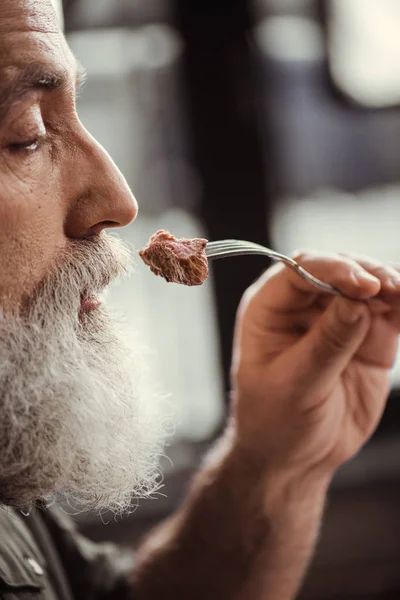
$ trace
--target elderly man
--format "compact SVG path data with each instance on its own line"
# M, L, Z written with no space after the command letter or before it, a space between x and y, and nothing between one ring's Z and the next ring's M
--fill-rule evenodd
M352 300L320 294L282 265L271 268L245 295L237 316L232 374L232 413L225 433L195 478L185 502L175 515L149 536L135 557L109 544L97 546L82 538L52 501L62 497L99 511L106 508L120 512L130 507L131 498L149 494L157 487L157 460L166 438L162 404L141 379L140 354L132 356L98 295L129 263L128 251L104 230L129 224L136 216L137 205L124 179L108 155L81 125L75 110L75 93L81 75L59 27L51 0L2 0L0 7L0 489L0 597L7 599L119 599L290 599L296 596L317 536L327 490L335 470L358 451L373 432L385 406L400 327L400 281L396 270L364 257L302 253L296 258L313 274L343 291Z

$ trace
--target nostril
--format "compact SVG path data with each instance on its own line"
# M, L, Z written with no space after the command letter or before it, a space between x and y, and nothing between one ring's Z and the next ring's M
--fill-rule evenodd
M120 223L116 222L118 221L106 220L108 221L102 221L91 227L90 227L89 231L89 235L92 234L98 234L104 229L111 228L120 227Z
M115 221L111 221L111 220L109 221L103 221L99 224L104 228L117 227L121 224Z

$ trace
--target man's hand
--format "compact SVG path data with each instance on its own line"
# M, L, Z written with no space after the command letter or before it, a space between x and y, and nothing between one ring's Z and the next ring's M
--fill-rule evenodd
M318 278L335 286L353 300L322 294L291 270L280 264L270 269L245 294L238 315L233 366L234 414L240 444L256 456L263 457L269 469L297 472L322 471L329 475L342 463L353 456L369 438L379 422L388 395L390 370L395 359L400 328L400 278L396 270L368 258L335 254L327 255L306 252L294 256L301 266Z
M232 422L215 453L198 473L180 510L156 532L140 550L134 584L135 596L141 600L152 600L161 596L177 599L198 598L233 600L294 600L303 578L318 535L328 485L336 468L356 453L375 429L384 408L389 389L389 373L395 357L400 326L400 288L396 271L369 259L337 255L303 254L296 257L302 266L318 278L337 287L353 300L321 294L289 269L280 265L270 269L245 295L238 313L233 366L233 404Z

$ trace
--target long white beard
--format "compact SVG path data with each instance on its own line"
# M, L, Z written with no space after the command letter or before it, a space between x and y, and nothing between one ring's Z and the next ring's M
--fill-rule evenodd
M152 494L159 486L158 461L167 437L167 424L163 401L149 390L149 380L144 375L143 356L139 350L134 357L131 349L121 341L123 337L103 307L79 316L81 296L102 291L109 282L126 269L130 254L118 240L102 234L96 241L73 242L52 273L41 283L34 298L29 299L23 310L0 314L0 503L22 508L39 499L51 500L61 495L73 500L83 509L125 511L132 507L134 499Z

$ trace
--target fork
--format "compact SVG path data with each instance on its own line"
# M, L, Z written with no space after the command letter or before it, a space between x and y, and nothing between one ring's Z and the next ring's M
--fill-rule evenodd
M326 293L349 298L337 288L318 279L311 274L302 267L292 258L256 243L241 240L229 239L219 241L208 242L205 249L207 258L212 260L230 257L246 255L261 255L266 256L274 260L283 262L297 273L301 278L320 290Z

